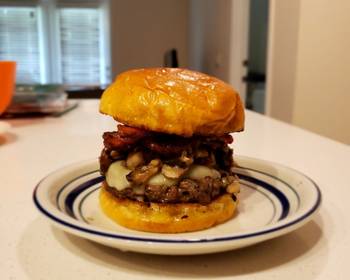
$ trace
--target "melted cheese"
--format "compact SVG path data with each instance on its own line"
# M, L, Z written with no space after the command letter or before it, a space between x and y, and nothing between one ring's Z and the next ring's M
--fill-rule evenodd
M201 179L207 176L214 178L220 178L221 175L220 174L217 170L201 165L192 165L191 167L185 175L184 177L197 180Z
M106 174L106 180L108 185L115 188L119 191L123 190L129 186L129 182L126 178L126 175L132 171L128 169L125 166L125 161L116 161L110 165Z
M120 191L130 186L130 182L126 179L126 175L132 171L125 167L125 161L117 161L112 163L108 169L106 173L106 180L108 185L115 188ZM214 178L220 178L220 174L217 170L200 165L192 165L188 171L184 174L183 178L187 178L197 180L201 179L207 176ZM158 185L167 186L176 185L179 180L177 179L172 179L166 178L163 174L159 173L149 178L148 184L153 185Z
M178 181L177 179L170 179L166 177L161 173L159 173L150 178L150 180L148 182L149 185L157 185L169 186L176 185Z

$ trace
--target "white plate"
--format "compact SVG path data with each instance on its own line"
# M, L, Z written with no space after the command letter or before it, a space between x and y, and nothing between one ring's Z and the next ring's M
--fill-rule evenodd
M8 131L10 128L11 127L9 123L2 121L0 121L0 134L2 134Z
M320 190L313 181L304 175L292 169L270 162L246 157L236 156L235 160L240 167L235 170L241 179L241 186L240 203L235 217L227 222L207 230L178 234L156 234L130 230L116 224L103 215L98 203L98 191L103 178L99 173L97 160L92 160L68 166L52 173L42 180L35 189L33 196L35 204L42 214L46 217L56 226L72 234L123 250L147 253L177 255L210 253L230 250L247 246L285 234L294 230L309 221L320 206L321 198Z

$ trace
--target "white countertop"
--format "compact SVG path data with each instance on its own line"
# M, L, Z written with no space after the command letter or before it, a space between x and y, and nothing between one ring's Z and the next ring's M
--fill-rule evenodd
M315 219L296 231L289 234L258 245L239 250L211 255L178 257L148 255L121 252L65 233L51 226L36 210L32 201L32 191L38 181L50 172L69 163L92 158L97 158L102 147L102 132L115 129L115 123L111 118L98 114L98 101L83 101L78 108L59 118L41 118L9 121L12 126L9 132L0 136L0 192L1 196L0 209L0 279L7 279L151 279L203 278L226 279L350 279L350 219L348 215L350 211L350 147L345 145L269 118L247 111L246 131L235 136L235 153L277 162L294 168L308 175L318 183L323 194L323 201L320 212L316 215Z

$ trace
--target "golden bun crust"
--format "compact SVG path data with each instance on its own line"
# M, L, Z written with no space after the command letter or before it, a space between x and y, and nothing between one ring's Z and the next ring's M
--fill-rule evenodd
M104 213L115 222L125 227L136 230L149 232L166 233L177 233L195 231L209 228L217 224L224 222L232 217L235 211L237 203L227 194L221 196L207 205L203 205L196 203L185 203L173 204L151 203L149 207L145 203L133 201L128 199L118 199L102 187L100 193L100 205Z
M226 133L244 130L244 109L238 93L229 85L218 79L205 74L185 69L173 68L147 68L127 71L119 75L113 84L106 89L101 98L100 105L100 112L111 116L118 121L131 126L144 128L148 130L184 136L190 136L194 134L207 135L220 135Z

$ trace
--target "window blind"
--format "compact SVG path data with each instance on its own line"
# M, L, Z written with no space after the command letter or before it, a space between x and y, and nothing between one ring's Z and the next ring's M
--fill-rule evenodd
M100 46L99 41L100 35L99 14L99 10L95 8L58 8L59 20L61 59L61 66L62 82L68 84L100 84Z
M0 7L0 60L12 60L17 61L17 83L40 83L40 60L39 45L38 22L38 11L36 7Z

